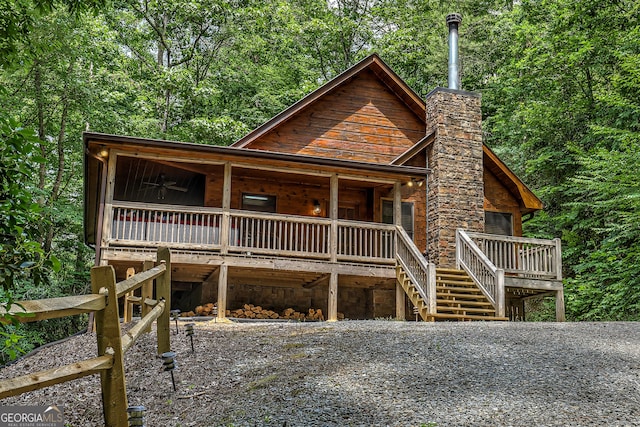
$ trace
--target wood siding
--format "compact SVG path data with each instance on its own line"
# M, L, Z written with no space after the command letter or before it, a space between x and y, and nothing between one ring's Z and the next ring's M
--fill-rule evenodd
M329 158L360 161L383 164L388 163L424 137L425 129L424 121L416 115L369 70L360 74L249 145L246 148Z
M485 190L484 203L484 207L485 211L509 213L513 214L513 230L514 236L522 236L522 220L520 206L516 198L496 177L496 176L485 167L484 174L484 186Z

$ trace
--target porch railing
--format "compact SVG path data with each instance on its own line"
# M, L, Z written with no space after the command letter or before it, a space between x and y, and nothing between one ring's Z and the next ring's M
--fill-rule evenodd
M407 233L401 226L397 226L397 260L416 287L423 300L427 302L429 314L436 314L436 291L435 268L433 264L430 265L425 258L419 251Z
M472 232L465 232L468 236L497 268L503 269L508 276L514 276L537 279L553 279L562 280L561 239L548 240L496 235Z
M470 276L492 304L496 311L496 316L501 317L505 317L504 276L505 272L503 269L496 267L464 230L458 229L456 232L456 260L458 267L464 269Z
M152 246L167 245L172 248L219 251L321 259L332 259L332 249L336 260L356 262L395 263L395 227L387 224L337 220L334 229L330 219L233 210L226 212L220 209L182 206L153 205L144 203L119 202L113 204L112 215L107 245L138 246ZM334 238L336 243L331 245Z

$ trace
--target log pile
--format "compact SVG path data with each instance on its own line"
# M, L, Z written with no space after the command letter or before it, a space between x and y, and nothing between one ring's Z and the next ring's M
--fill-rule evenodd
M251 304L244 304L242 308L231 310L226 310L226 317L257 319L285 319L303 321L325 321L323 310L310 308L307 313L297 311L292 308L287 308L281 312L278 312ZM208 316L215 316L217 312L217 305L213 303L208 303L198 306L192 311L181 313L181 317ZM344 313L337 313L338 320L344 320Z
M265 309L260 306L256 306L252 304L245 304L243 307L235 310L230 310L228 314L231 317L239 318L264 319L279 319L304 320L324 320L324 316L321 309L316 309L310 308L307 313L298 312L292 308L288 308L279 313L271 310Z

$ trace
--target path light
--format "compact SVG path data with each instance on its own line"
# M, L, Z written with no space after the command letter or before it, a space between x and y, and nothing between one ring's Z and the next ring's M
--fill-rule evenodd
M194 323L189 323L185 325L186 335L190 338L192 351L193 353L194 351L193 337L194 333Z
M416 318L416 322L418 321L419 309L418 307L414 306L413 309L413 313L414 313Z
M178 319L180 315L181 311L182 310L176 309L172 310L170 310L170 314L172 319L175 321L176 329L176 336L179 332L178 325Z
M174 392L176 391L176 387L175 382L173 371L177 365L175 362L176 353L172 351L167 352L161 354L163 362L163 371L169 371L171 374L171 376Z
M127 408L128 418L128 424L130 427L137 426L145 426L144 420L145 410L145 406L131 406Z

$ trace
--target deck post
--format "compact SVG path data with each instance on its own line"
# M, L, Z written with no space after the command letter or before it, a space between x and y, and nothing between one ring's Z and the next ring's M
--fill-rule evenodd
M394 193L393 191L394 197L393 205L394 211L394 225L402 226L402 209L401 186L401 182L396 181L394 185Z
M101 247L107 247L111 239L113 219L113 198L115 179L115 173L117 156L112 151L109 156L106 183L105 198L103 216L103 223L97 226L102 227L101 242L95 242L101 245ZM99 261L101 266L107 265L107 261L103 259Z
M330 217L331 221L330 236L330 262L337 262L338 244L338 223L337 225L338 217L338 175L335 173L331 175L330 182Z
M555 299L556 317L556 322L563 322L566 320L565 315L564 294L564 290L562 288L556 291Z
M437 279L436 266L434 262L429 262L428 265L427 288L428 304L428 310L429 314L434 315L437 313Z
M100 372L103 406L104 421L106 426L127 426L127 405L126 387L124 371L123 356L116 285L115 272L112 266L96 266L91 269L91 279L92 293L97 294L101 293L101 289L106 292L107 303L104 309L95 312L95 323L98 346L98 356L113 355L113 364L111 368Z
M132 291L124 295L123 314L123 323L129 323L132 321L133 303L134 302L130 302L128 298L134 296L134 292ZM126 270L126 278L128 279L134 275L135 275L135 268L131 267Z
M226 162L224 166L224 175L223 190L222 209L223 207L222 221L220 233L220 242L221 248L220 253L224 254L228 253L228 250L230 238L230 211L229 213L231 202L231 162Z
M218 296L217 305L218 309L217 314L217 318L221 320L225 319L226 315L227 296L228 274L228 267L225 263L219 266L218 287Z
M337 321L338 287L338 273L334 272L331 272L330 275L328 297L328 306L327 321L334 322L332 321Z
M170 321L171 299L171 262L169 249L165 247L159 247L157 253L157 264L164 263L166 267L164 274L156 279L156 300L165 300L165 308L161 315L157 318L157 348L158 354L162 354L171 350L170 341Z
M505 317L505 280L504 269L497 269L496 275L497 279L495 301L496 299L496 317Z
M405 292L398 280L396 280L396 320L406 320L406 311L405 296Z

